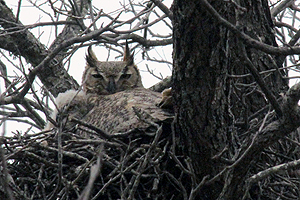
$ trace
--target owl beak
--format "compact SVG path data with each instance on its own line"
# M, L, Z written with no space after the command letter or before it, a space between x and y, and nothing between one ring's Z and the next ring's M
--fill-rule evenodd
M112 94L116 92L116 85L114 77L109 77L109 80L108 85L106 89L110 94Z

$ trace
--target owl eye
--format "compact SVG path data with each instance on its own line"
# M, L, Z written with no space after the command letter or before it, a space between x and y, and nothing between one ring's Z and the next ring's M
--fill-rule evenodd
M131 74L122 74L120 78L121 79L129 79L131 76Z
M103 79L103 76L102 75L97 73L98 74L92 74L92 75L94 78Z

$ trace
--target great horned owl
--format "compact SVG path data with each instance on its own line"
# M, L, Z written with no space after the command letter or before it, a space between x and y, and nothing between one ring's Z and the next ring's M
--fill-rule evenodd
M139 71L133 61L133 56L130 52L127 42L126 43L124 54L123 61L100 62L92 51L91 46L88 49L88 53L86 57L87 65L82 77L83 83L83 89L86 94L91 94L106 95L111 94L129 89L138 87L142 87L141 77Z
M109 134L128 131L133 129L146 130L151 126L145 121L157 122L172 118L173 115L156 106L161 100L162 94L143 88L139 72L133 61L133 54L131 54L126 41L123 61L114 61L104 62L98 61L90 46L86 57L87 65L82 77L83 92L79 92L73 90L60 94L57 99L58 109L64 112L62 116L74 117L103 130ZM69 130L74 130L75 124L71 123L65 127ZM56 121L59 112L54 111L52 118ZM82 130L78 129L77 132L81 135L86 135ZM53 125L48 123L47 129L53 128ZM144 116L138 116L137 111Z

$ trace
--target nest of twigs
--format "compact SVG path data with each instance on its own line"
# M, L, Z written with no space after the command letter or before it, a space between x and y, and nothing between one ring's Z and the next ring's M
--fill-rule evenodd
M20 199L24 200L31 199L71 199L78 199L82 200L95 199L105 200L110 199L161 199L169 200L194 199L201 183L194 179L193 168L187 157L174 150L175 146L179 146L178 141L170 127L170 123L165 123L152 132L147 132L136 130L114 135L108 138L89 130L85 126L86 136L80 136L74 131L63 131L56 128L49 132L42 132L34 134L16 134L11 137L5 137L0 140L1 147L0 184L0 199ZM252 199L275 199L279 196L288 197L282 199L299 199L299 163L293 169L276 171L254 183L247 190ZM279 141L264 151L257 162L253 164L249 171L249 177L273 166L299 159L300 146L298 141L300 131L296 131L287 137Z
M20 199L184 199L182 192L186 180L180 168L175 166L173 159L172 146L173 141L169 123L168 125L160 126L154 133L147 133L135 131L125 134L120 134L109 139L105 139L91 134L87 137L81 137L73 132L54 130L46 133L42 132L32 135L22 135L11 137L6 137L2 141L6 166L3 171L4 176L1 177L0 192L1 197Z

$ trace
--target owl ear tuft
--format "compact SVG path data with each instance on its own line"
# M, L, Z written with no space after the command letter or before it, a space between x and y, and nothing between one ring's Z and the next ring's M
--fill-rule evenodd
M86 56L86 60L89 67L96 67L97 65L98 60L94 53L92 49L92 48L91 44L88 48L88 52Z
M124 50L124 54L123 61L127 62L127 65L133 65L134 57L134 52L131 54L128 44L127 39L126 41Z

